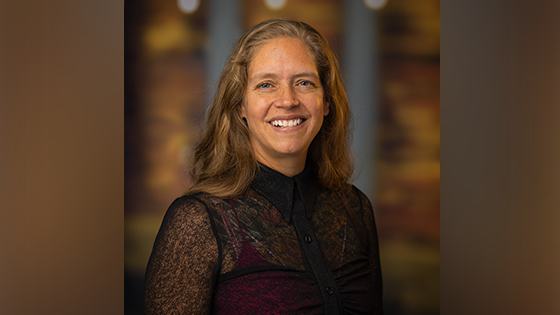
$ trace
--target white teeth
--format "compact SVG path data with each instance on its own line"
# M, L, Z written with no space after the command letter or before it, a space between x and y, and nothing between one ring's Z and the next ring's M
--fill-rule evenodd
M276 120L269 122L273 125L277 127L287 127L296 126L302 123L302 119L296 119L294 120Z

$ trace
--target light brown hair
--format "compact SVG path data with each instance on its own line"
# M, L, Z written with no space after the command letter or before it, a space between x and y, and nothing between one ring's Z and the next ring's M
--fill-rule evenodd
M242 103L247 83L247 68L257 50L268 40L284 37L302 40L313 56L324 92L324 102L330 105L330 112L324 119L322 127L309 147L307 162L312 168L320 184L328 189L339 190L344 189L353 172L353 165L349 145L349 136L350 111L347 96L340 78L338 62L327 41L315 29L303 22L285 19L272 19L260 23L245 33L235 45L220 76L217 92L207 112L200 143L196 147L190 173L194 183L187 193L203 191L221 197L234 197L243 194L252 182L258 169L258 164L251 145L249 129L241 117L238 109Z

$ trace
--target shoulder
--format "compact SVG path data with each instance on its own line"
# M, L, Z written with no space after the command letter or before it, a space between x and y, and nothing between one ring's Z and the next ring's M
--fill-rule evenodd
M167 215L178 215L178 216L190 214L198 212L202 210L205 210L206 206L205 202L204 202L197 197L197 193L192 195L186 195L176 198L170 205L167 211Z
M174 200L169 207L165 216L174 216L178 218L185 217L201 216L212 217L216 216L221 210L229 208L229 201L211 194L203 192L199 192L182 196Z
M204 195L197 193L197 194L181 196L173 201L166 211L156 238L154 249L172 248L179 249L192 247L195 244L200 244L204 243L206 247L216 243L216 231L212 209Z
M353 185L351 185L352 196L358 200L360 200L359 201L363 208L370 209L372 208L372 205L369 199L360 189Z
M186 223L191 224L199 224L203 221L208 221L210 212L216 207L215 201L221 200L207 193L194 193L196 194L185 195L177 198L171 203L166 212L163 220L165 224L182 225Z
M214 207L218 204L224 203L224 200L213 195L207 193L201 192L197 192L197 193L186 195L179 197L173 201L169 207L169 209L176 211L187 211L187 212L203 208L210 208Z
M345 200L351 203L358 203L364 205L362 206L371 207L371 203L369 199L360 189L355 186L351 184L345 184L344 189L336 191L329 190L324 188L322 194L323 196L327 196L327 198L335 198Z

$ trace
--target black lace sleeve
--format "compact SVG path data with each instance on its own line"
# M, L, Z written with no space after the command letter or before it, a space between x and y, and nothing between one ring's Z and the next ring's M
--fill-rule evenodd
M374 306L375 308L371 314L383 314L382 301L382 278L380 262L377 230L372 206L368 198L360 191L356 189L358 193L362 207L363 221L369 233L368 244L369 242L369 262L372 279L376 293L374 297Z
M146 314L208 314L211 309L213 286L218 271L219 253L216 237L205 204L193 197L182 197L173 202L166 213L156 239L148 264L146 272L144 309Z

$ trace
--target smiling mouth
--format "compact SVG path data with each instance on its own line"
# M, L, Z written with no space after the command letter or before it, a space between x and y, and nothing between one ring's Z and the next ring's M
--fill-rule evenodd
M270 124L276 127L280 127L280 128L296 126L302 123L306 119L296 119L292 120L278 120L270 121Z

